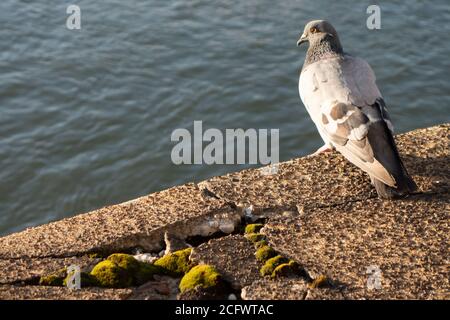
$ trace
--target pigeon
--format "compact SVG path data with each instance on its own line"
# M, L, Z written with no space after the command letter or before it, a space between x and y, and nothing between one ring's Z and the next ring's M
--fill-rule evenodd
M349 161L367 173L370 177L379 197L383 199L390 199L404 197L417 190L417 186L408 173L400 157L393 135L393 126L383 98L376 84L376 79L373 71L365 60L351 55L344 52L336 30L330 23L324 20L317 20L307 23L297 45L308 42L309 46L300 75L299 84L299 91L301 99L316 126L321 137L326 144L315 153L337 150Z

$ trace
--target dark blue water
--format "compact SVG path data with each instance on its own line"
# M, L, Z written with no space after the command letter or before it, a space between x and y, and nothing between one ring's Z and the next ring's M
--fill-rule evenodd
M204 128L278 128L280 132L280 160L307 155L322 144L298 96L297 85L299 69L304 59L305 49L298 49L295 44L306 21L325 17L335 25L346 51L365 58L372 66L398 132L450 121L450 13L448 1L379 1L381 9L381 30L371 31L366 28L366 11L369 1L250 1L165 0L41 1L1 0L0 8L0 235L133 198L175 185L241 169L247 166L213 165L174 166L169 159L173 147L169 134L176 128L193 129L193 120L202 120ZM65 25L67 4L78 4L81 9L81 30L68 30Z

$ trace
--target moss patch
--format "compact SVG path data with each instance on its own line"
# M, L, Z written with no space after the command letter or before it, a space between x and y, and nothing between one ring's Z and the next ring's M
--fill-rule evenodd
M108 256L107 260L108 260L115 264L119 267L123 269L125 269L131 272L138 272L140 268L140 262L130 255L121 253L118 253Z
M270 247L266 245L265 246L261 246L255 253L255 256L258 261L264 262L273 257L277 255L276 251Z
M320 275L312 281L309 285L310 288L321 288L326 287L330 285L330 281L329 278L325 275Z
M248 224L245 228L245 233L247 234L254 233L258 233L263 226L263 224Z
M285 258L279 255L277 256L276 256L267 260L264 265L260 270L260 274L263 276L273 275L271 274L274 272L275 268L282 264L287 263L288 263L288 259Z
M95 266L91 272L91 274L97 281L99 285L103 287L107 287L118 288L131 286L133 283L133 279L131 275L126 270L122 269L113 262L109 260L104 260L99 263Z
M166 274L173 276L179 276L184 274L188 272L193 266L189 259L192 249L188 247L187 249L179 250L164 256L157 260L154 265L163 269Z
M89 253L88 256L90 259L99 259L103 257L98 253Z
M221 277L219 273L215 269L215 268L209 265L198 265L194 267L187 273L184 276L181 280L179 286L181 293L186 292L184 291L195 289L199 287L204 288L209 288L214 287L219 285L221 281Z
M39 284L39 285L48 286L62 286L63 284L64 277L62 277L56 274L51 274L49 275L40 277Z
M266 240L263 240L256 242L254 245L256 249L258 249L264 246L267 246L268 244Z
M97 286L98 284L97 279L93 276L90 274L85 272L81 272L80 275L80 283L81 287L86 287ZM68 281L71 276L74 273L69 273L64 279L62 284L63 286L67 286Z
M105 260L97 264L90 273L91 279L98 285L104 287L120 288L143 284L144 283L152 279L154 274L161 274L165 272L160 267L142 262L136 260L133 256L126 254L112 254Z
M271 275L272 278L281 277L292 276L298 274L299 270L299 266L295 261L291 260L287 263L284 263L277 266L273 271Z
M247 233L249 234L245 234L245 238L254 243L256 243L260 241L265 240L265 236L259 233Z
M164 270L160 267L150 264L142 262L140 262L140 267L138 271L135 275L135 283L138 285L142 284L149 281L150 280L152 280L154 275L157 274L164 274Z
M255 255L257 260L264 263L260 270L260 274L263 276L270 276L273 278L300 275L300 266L294 261L286 258L278 254L274 249L269 246L265 236L259 232L264 225L262 224L248 224L245 228L245 232L244 237L253 242L256 250Z
M80 274L81 287L99 286L101 287L120 288L140 285L153 279L154 274L164 274L168 271L158 266L139 261L129 254L117 253L109 256L104 260L95 265L90 273L82 272ZM67 267L49 275L43 276L39 279L39 285L50 286L66 286L72 274L66 275Z
M63 285L63 281L66 275L67 269L68 268L62 268L50 274L43 276L40 277L39 281L39 285L48 286L61 286Z

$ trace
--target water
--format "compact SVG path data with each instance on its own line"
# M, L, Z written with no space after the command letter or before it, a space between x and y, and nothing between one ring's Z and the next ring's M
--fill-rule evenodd
M397 133L449 121L450 13L448 1L379 2L382 10L381 31L369 31L365 26L369 1L238 1L176 0L81 1L65 2L59 0L35 1L1 0L0 10L0 234L5 234L111 204L117 203L179 184L242 169L247 166L172 165L170 159L171 148L170 133L177 128L193 129L193 120L202 120L205 128L280 128L280 159L284 160L308 154L320 146L321 141L298 97L297 86L299 68L304 58L305 49L298 49L295 43L306 21L324 17L334 24L347 51L365 58L376 72L379 86L388 104ZM71 2L81 6L82 30L73 32L65 28L66 8Z

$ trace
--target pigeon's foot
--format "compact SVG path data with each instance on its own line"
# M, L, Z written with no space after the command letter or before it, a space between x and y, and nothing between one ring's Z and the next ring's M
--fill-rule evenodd
M327 144L325 144L314 152L313 155L317 155L325 152L331 152L333 151L333 147Z

